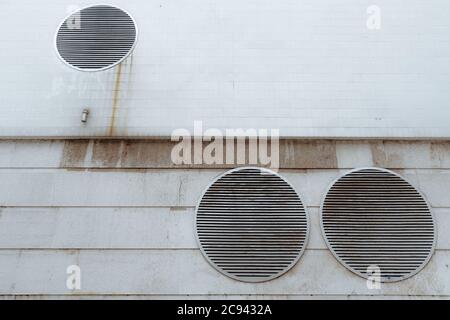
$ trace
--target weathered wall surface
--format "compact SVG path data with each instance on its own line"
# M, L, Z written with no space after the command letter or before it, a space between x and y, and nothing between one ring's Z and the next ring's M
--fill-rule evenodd
M229 279L212 268L202 256L195 240L194 227L194 210L202 192L214 178L227 169L213 166L199 168L175 167L170 162L171 142L157 140L1 140L0 145L0 294L2 298L86 298L99 296L111 298L123 297L146 298L180 297L283 298L315 298L320 297L356 299L373 295L384 297L449 298L450 292L450 141L374 141L286 140L281 142L281 173L303 197L312 222L308 247L297 265L282 277L266 283L248 284ZM381 290L367 290L366 281L341 266L327 249L319 228L319 207L322 195L333 180L347 170L359 166L378 166L392 169L402 175L425 195L432 207L438 231L436 251L428 265L417 275L404 281L383 285ZM66 288L66 267L73 264L80 265L82 272L82 289L71 291Z
M122 64L120 74L117 68L98 73L79 72L63 64L56 55L53 43L56 30L74 4L80 6L92 4L92 0L45 0L37 2L30 0L1 0L0 27L3 31L0 46L0 137L30 137L169 136L175 128L192 128L194 120L202 120L206 128L279 128L281 135L299 137L450 137L450 92L447 87L450 82L450 21L448 17L450 2L446 0L359 0L303 0L217 0L150 0L146 1L114 0L107 1L130 12L139 26L138 43L133 55ZM366 28L367 8L374 3L381 8L381 29L374 31ZM89 122L84 125L79 121L84 108L90 108Z
M375 295L385 297L450 297L450 142L441 140L450 138L450 90L449 0L380 0L375 3L382 9L382 29L377 31L366 29L367 8L373 1L294 0L272 1L207 0L147 1L113 0L108 2L129 11L139 26L139 40L135 51L120 67L99 73L84 73L70 69L59 60L52 46L56 29L74 2L70 0L20 1L2 0L0 14L1 39L0 53L0 296L4 298L135 297L250 297L293 298L342 297L353 299ZM169 159L173 143L163 140L91 140L98 137L148 137L169 136L177 127L191 129L195 120L202 120L204 128L276 128L283 137L427 138L423 140L281 140L280 173L291 182L306 202L312 223L309 246L298 264L283 277L263 284L242 284L217 273L202 257L194 237L194 208L205 186L232 165L195 165L177 166ZM437 222L438 236L436 252L427 267L413 278L397 283L384 285L380 291L367 290L365 281L343 268L327 249L321 235L318 216L320 200L329 183L345 171L360 166L377 166L392 169L410 180L429 200ZM82 289L72 292L66 289L66 266L73 264L82 266ZM83 140L4 140L41 137L74 138ZM80 124L82 109L90 108L88 124ZM88 0L78 0L79 7L93 3Z

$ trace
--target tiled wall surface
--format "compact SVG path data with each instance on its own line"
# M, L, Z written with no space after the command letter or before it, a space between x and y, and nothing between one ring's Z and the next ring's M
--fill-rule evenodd
M115 0L107 1L129 11L139 26L138 44L133 54L121 67L98 73L79 72L63 64L56 55L53 42L57 26L66 17L68 8L93 4L88 0L46 0L38 2L29 0L2 0L0 14L0 26L2 33L0 44L0 137L32 137L169 136L175 128L192 128L194 120L202 120L205 128L279 128L282 136L303 137L450 137L450 84L450 2L446 0L360 0L304 0L218 0L153 0L145 1ZM369 16L366 11L371 4L381 8L381 30L369 30L365 24ZM80 120L83 108L90 108L88 124L83 125Z

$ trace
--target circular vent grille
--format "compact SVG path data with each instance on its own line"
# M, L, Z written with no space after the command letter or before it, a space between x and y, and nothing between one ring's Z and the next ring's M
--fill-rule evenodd
M135 23L128 13L116 7L107 5L95 5L79 10L64 20L58 29L56 36L56 45L57 51L61 59L71 66L79 70L96 71L107 69L123 61L131 52L135 44L137 35L137 28Z
M321 211L321 222L322 230L329 248L340 262L349 269L359 275L366 278L376 272L380 272L381 281L386 282L402 280L415 274L426 264L431 257L434 248L435 238L435 227L433 218L428 205L422 195L412 186L398 175L385 169L371 168L354 170L338 179L330 188L323 201Z
M308 232L308 219L300 198L291 186L279 176L270 170L259 168L241 168L227 172L216 180L205 192L197 208L196 219L196 228L198 240L202 251L208 261L219 271L232 278L243 281L252 282L259 282L269 280L277 277L289 270L297 261L303 252L306 244Z

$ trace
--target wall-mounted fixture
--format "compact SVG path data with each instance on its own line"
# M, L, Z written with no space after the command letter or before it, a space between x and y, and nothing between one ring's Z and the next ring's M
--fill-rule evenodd
M197 207L195 225L198 240L202 253L212 266L222 273L234 279L247 282L260 282L270 280L280 276L294 266L304 251L307 243L309 228L309 220L304 206L300 198L291 185L275 172L261 168L239 168L227 172L215 180L207 189L203 195Z
M436 227L430 208L422 194L399 175L389 170L377 168L363 168L353 170L339 178L331 185L322 202L321 209L321 226L326 243L333 254L344 266L358 275L367 278L378 273L381 282L394 282L413 276L425 266L433 254L436 238Z
M81 118L81 122L84 123L86 123L88 119L89 111L88 109L84 109L82 112Z
M66 64L78 70L87 71L98 71L110 68L118 64L128 57L134 49L137 38L137 26L133 18L125 11L117 7L109 5L93 5L79 10L73 13L62 22L57 30L55 38L55 44L58 55Z

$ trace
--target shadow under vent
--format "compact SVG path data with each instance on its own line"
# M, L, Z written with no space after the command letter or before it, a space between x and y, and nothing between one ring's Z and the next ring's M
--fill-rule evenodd
M346 267L364 278L379 275L382 282L391 282L401 280L411 276L418 272L429 260L433 252L435 240L435 227L433 218L428 205L422 195L411 185L401 177L391 171L375 168L365 168L351 171L340 178L331 186L322 203L321 218L321 224L323 233L328 246L338 260Z
M202 251L207 260L218 270L224 274L237 280L249 282L258 282L265 281L278 277L287 271L296 263L303 252L306 245L308 233L308 219L303 205L297 193L285 180L270 170L259 168L239 168L228 172L217 179L205 192L197 208L196 217L196 228L198 240Z
M123 61L131 52L135 44L137 35L137 29L134 20L124 11L116 7L105 5L95 5L79 10L63 21L58 30L56 36L56 48L59 55L62 60L71 66L79 70L92 71L97 71L109 68Z

